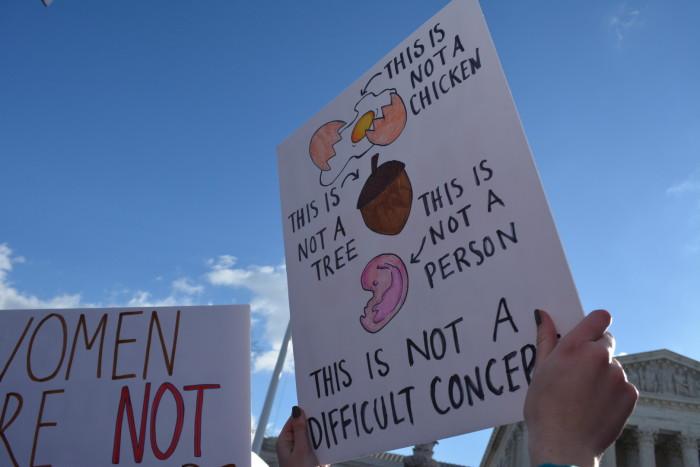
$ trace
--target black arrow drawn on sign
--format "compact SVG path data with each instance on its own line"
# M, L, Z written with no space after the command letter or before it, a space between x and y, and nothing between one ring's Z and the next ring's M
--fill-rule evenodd
M345 187L344 186L344 185L349 177L353 177L353 181L355 181L359 179L359 169L357 169L353 172L351 172L347 174L341 183L341 188Z
M360 91L361 95L362 96L363 96L367 93L367 89L372 80L378 76L379 76L383 73L381 72L377 72L379 73L374 74L368 81L362 90Z
M426 239L426 236L423 236L418 252L415 254L412 253L410 259L410 263L412 264L416 264L420 262L419 257L424 247Z

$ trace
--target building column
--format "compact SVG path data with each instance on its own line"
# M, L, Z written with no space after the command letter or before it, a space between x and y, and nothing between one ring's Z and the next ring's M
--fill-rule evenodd
M602 467L617 467L616 456L616 446L614 441L604 453L600 465Z
M700 455L698 449L698 441L697 437L683 432L680 436L680 442L682 450L683 460L683 467L700 467Z
M413 449L413 455L404 458L404 467L437 467L437 462L433 459L434 447L439 442L435 441L434 442L419 444L415 445Z
M656 467L655 450L655 439L656 431L649 428L640 428L637 431L637 436L639 456L639 467Z
M512 437L512 452L513 458L511 459L512 465L523 466L530 466L530 461L525 426L523 422L519 422L513 426Z

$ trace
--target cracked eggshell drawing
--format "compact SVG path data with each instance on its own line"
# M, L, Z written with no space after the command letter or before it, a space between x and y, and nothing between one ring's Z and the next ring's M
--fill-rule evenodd
M330 121L318 128L311 137L309 148L309 154L314 165L320 170L319 181L321 186L330 186L342 175L354 159L359 159L375 146L387 146L398 138L406 125L407 113L403 100L395 89L386 89L378 93L370 92L365 93L354 107L355 115L350 123L340 120Z
M368 333L375 333L379 331L397 314L404 304L408 291L408 275L406 267L399 256L386 252L375 257L365 266L361 276L361 285L364 290L372 293L372 298L367 302L360 320L362 326Z

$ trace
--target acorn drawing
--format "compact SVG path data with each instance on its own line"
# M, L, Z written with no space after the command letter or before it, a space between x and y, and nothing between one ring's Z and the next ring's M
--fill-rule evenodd
M358 198L357 207L360 211L365 225L374 232L385 235L397 235L402 231L409 217L413 199L412 187L403 162L394 160L386 162L378 167L378 153L371 158L371 173L364 185Z

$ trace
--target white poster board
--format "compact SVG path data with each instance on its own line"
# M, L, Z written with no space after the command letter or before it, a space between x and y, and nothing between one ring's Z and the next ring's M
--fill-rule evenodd
M457 0L445 7L278 147L279 168L298 398L309 417L311 437L321 463L329 463L519 420L534 361L536 327L532 313L536 307L551 311L560 332L567 332L584 316L533 161L493 43L476 0Z
M158 465L195 467L250 466L250 314L247 306L224 306L49 310L0 310L0 466L50 465L57 467Z

